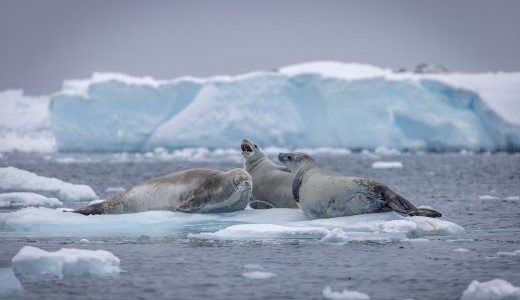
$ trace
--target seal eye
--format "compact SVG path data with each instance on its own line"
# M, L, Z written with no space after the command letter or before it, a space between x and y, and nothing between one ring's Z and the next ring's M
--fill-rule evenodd
M290 155L286 157L288 158L287 159L290 161L292 160L292 156Z
M258 146L255 144L254 143L254 147L258 149Z

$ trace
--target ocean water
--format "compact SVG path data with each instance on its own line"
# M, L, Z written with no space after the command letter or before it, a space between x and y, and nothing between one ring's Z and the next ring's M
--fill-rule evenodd
M345 289L362 292L374 299L458 299L472 280L486 281L496 278L504 279L520 287L520 257L497 257L496 252L520 250L520 154L494 154L400 154L379 157L361 154L339 155L316 155L318 162L323 166L346 174L374 178L388 185L417 205L429 205L443 212L442 219L463 226L464 232L385 239L365 238L376 234L368 231L362 240L324 241L319 237L294 235L265 238L240 239L196 238L198 232L212 232L241 222L231 221L234 215L218 216L219 223L184 223L180 232L174 222L158 229L131 227L118 233L113 230L91 230L92 223L64 225L59 225L39 231L35 228L19 231L0 226L0 267L10 267L12 258L25 244L52 251L62 248L101 249L109 251L121 259L122 274L108 278L58 278L46 276L16 274L25 292L9 299L278 299L323 299L323 291L328 285L337 292ZM5 154L0 160L0 167L11 166L31 171L43 176L56 177L68 182L86 184L92 187L100 197L110 196L107 188L128 187L153 177L183 169L197 167L227 169L242 165L236 158L203 161L175 159L114 160L111 155L57 155L52 157L24 154ZM400 161L403 168L376 169L371 167L375 161ZM65 207L76 207L86 203L65 203ZM80 238L87 238L90 243L81 243ZM12 211L2 210L3 217ZM248 210L248 215L257 213Z

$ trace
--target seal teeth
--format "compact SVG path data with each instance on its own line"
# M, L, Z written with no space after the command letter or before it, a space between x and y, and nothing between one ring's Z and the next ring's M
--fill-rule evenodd
M248 145L250 144L241 144L241 150L245 152L251 152L253 151L251 147L251 146Z

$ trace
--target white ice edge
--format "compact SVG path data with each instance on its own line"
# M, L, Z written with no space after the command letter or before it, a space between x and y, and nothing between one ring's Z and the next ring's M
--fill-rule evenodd
M85 216L70 212L64 212L60 209L38 208L31 207L8 213L0 213L0 236L71 236L78 237L115 236L119 235L132 236L146 235L151 236L175 236L199 239L248 240L260 241L294 239L307 239L324 242L375 241L407 240L432 236L455 235L463 233L465 229L454 223L442 220L423 217L403 217L392 212L360 215L340 218L308 220L299 209L246 210L222 214L194 214L159 211L120 215L99 215Z

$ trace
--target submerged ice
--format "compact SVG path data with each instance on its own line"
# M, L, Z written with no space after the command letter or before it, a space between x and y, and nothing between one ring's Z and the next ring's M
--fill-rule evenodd
M248 240L257 241L300 239L329 242L408 240L412 238L459 234L465 231L463 227L451 222L423 217L403 217L393 212L352 216L328 219L307 220L299 209L248 210L219 214L193 214L174 212L158 211L121 215L97 215L85 216L56 209L31 207L8 213L0 213L0 236L65 236L82 237L105 236L165 236L188 237L194 239Z
M69 277L101 277L117 275L120 271L120 260L113 254L107 251L101 250L89 250L64 248L54 252L50 252L31 246L24 246L16 255L12 260L13 268L16 273L31 275L52 275L60 278Z

